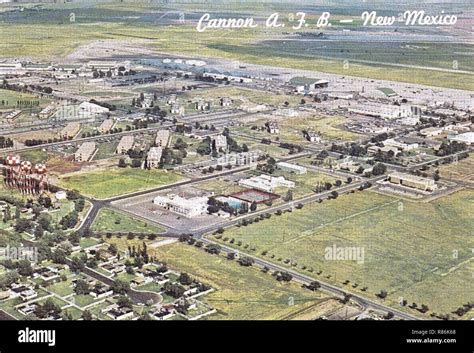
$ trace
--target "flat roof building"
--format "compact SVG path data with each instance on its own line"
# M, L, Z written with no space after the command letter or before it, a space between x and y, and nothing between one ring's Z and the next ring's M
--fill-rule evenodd
M245 179L240 179L238 183L241 186L261 190L272 193L277 187L294 188L295 186L295 182L287 180L282 176L278 177L274 177L267 175L263 174L259 176L255 176Z
M433 179L421 177L409 174L397 172L393 172L388 175L388 181L394 184L397 184L417 189L424 191L432 191L436 189L437 185Z
M134 136L130 135L128 135L122 137L118 145L117 146L115 153L118 154L123 154L133 148L134 140Z
M168 130L159 130L157 133L155 140L155 142L156 146L164 148L168 147L169 142L170 138L170 131Z
M60 138L64 139L71 138L72 138L77 135L77 134L80 130L81 125L77 122L70 122L72 123L68 123L59 133Z
M146 165L147 168L158 168L160 164L161 160L162 152L162 147L151 147L147 154Z
M157 205L173 212L177 213L186 217L194 217L202 215L207 213L208 204L208 197L193 197L188 199L181 197L177 195L172 194L165 196L158 196L154 198L153 203Z
M96 150L96 144L93 142L85 142L80 146L76 152L74 157L76 162L86 162L90 160L94 154Z
M101 134L107 133L108 132L113 128L114 124L115 123L113 119L105 119L97 129Z
M290 163L284 162L278 162L277 165L281 170L292 172L296 174L306 174L307 172L307 168L305 167Z

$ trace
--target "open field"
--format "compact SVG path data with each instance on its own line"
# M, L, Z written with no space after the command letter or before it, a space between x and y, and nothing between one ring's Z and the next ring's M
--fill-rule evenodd
M341 140L348 141L357 139L362 136L360 135L343 129L342 125L346 120L342 117L332 117L316 116L284 118L284 117L276 118L269 116L263 119L258 119L250 123L246 126L239 126L235 130L258 138L274 139L276 137L285 142L300 144L305 144L309 142L303 137L303 130L312 130L319 131L323 140ZM274 120L278 123L280 131L279 135L271 135L265 131L253 130L251 126L263 127L268 120Z
M20 102L30 102L34 105L32 110L41 110L41 108L38 108L37 103L42 104L47 103L51 100L44 98L39 98L32 94L13 91L12 90L0 89L0 109L7 109L16 108L20 109L27 108L27 110L31 110L28 105L24 105Z
M452 163L448 165L441 165L439 168L440 172L440 176L443 178L452 179L457 181L461 181L469 183L474 183L474 156L470 155L468 158L460 160L458 163Z
M262 104L274 106L283 106L284 102L288 102L290 106L296 106L301 102L301 97L288 95L277 93L245 88L233 87L218 87L205 90L194 91L186 92L186 96L192 99L200 98L217 100L217 97L231 97L232 99L241 101L241 103L245 104L249 102L256 104Z
M360 192L341 196L337 199L304 206L303 210L298 210L244 227L235 227L225 232L225 237L235 240L234 245L227 243L245 252L244 245L248 244L247 249L255 248L254 254L283 265L290 266L306 274L311 267L314 276L343 287L342 282L349 280L348 289L355 291L367 286L367 295L373 296L384 288L388 293L387 302L396 303L401 295L410 302L424 303L437 312L449 312L473 298L465 292L466 285L465 276L456 272L462 272L472 259L472 248L474 244L470 230L474 228L472 213L474 191L462 191L429 203L414 203L369 192ZM365 251L363 264L353 260L327 260L325 256L327 249L333 247L354 247ZM423 295L422 291L413 291L412 286L424 286L429 284L432 296ZM458 258L452 257L456 249ZM351 286L357 282L357 289ZM441 275L451 269L449 274ZM261 255L263 251L267 251L266 255ZM241 247L236 245L242 241Z
M82 172L67 176L60 177L60 186L70 189L77 189L84 195L99 199L109 198L115 196L175 183L183 179L183 177L175 173L159 169L151 170L147 170L139 168L122 168L124 169L105 170L90 172Z
M94 231L103 233L110 232L112 233L123 232L146 233L153 234L159 233L165 231L163 229L140 220L135 219L123 213L109 209L103 207L99 212L91 228Z
M156 18L163 8L139 5L132 10L114 4L114 8L91 7L79 8L73 5L57 6L52 10L38 11L34 9L0 17L0 55L4 57L27 57L46 60L69 54L79 46L95 40L105 40L109 39L141 41L157 52L195 56L223 58L242 62L302 69L378 79L385 79L464 89L474 89L470 75L460 74L453 72L429 71L418 68L383 66L385 62L391 63L399 59L411 65L422 66L424 62L443 68L453 68L453 59L457 61L460 69L470 68L469 50L459 50L453 43L439 43L427 45L413 42L411 46L379 50L376 58L370 57L371 50L361 51L359 43L367 44L365 39L354 42L338 41L339 46L324 47L325 56L318 57L311 50L321 53L319 46L328 44L316 42L301 49L298 37L284 38L284 29L273 28L271 32L261 28L228 30L219 32L207 31L197 34L195 27L199 13L186 13L187 24L176 26L173 18L166 18L157 23ZM72 10L76 16L75 21L71 22L69 17ZM283 47L276 40L294 39L286 41ZM254 11L256 6L252 4L248 11ZM350 60L350 66L344 65L344 60ZM136 20L136 15L140 16L140 21ZM368 58L371 62L361 62Z
M209 255L201 249L180 243L176 243L154 249L149 249L160 261L164 261L175 270L186 272L199 280L212 286L217 290L201 299L218 310L217 315L212 315L210 319L232 320L273 319L282 319L293 313L311 306L323 300L325 296L319 292L314 293L304 289L294 283L283 284L275 280L269 273L265 274L256 269L241 267L236 262L228 260L221 256ZM108 239L109 242L114 242L114 239ZM290 305L292 300L294 301L294 305Z

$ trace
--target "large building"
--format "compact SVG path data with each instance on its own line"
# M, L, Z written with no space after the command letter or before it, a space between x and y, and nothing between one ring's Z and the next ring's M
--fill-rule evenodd
M88 102L82 102L78 107L78 111L79 115L88 117L106 113L109 112L109 108L103 107L97 104Z
M281 170L292 172L296 174L306 174L307 172L307 168L302 166L285 162L280 162L276 164Z
M409 174L397 172L393 172L388 175L388 181L394 184L397 184L417 189L424 191L432 191L436 189L437 185L433 179L421 177Z
M74 157L76 162L86 162L90 160L94 154L96 150L96 146L94 142L85 142L80 146L76 152Z
M224 152L227 148L227 137L223 135L217 135L211 137L211 149L214 149L218 151L223 150Z
M73 137L77 135L77 134L80 130L81 125L77 122L72 122L68 124L59 132L59 137L63 139L73 138Z
M261 190L272 193L277 187L294 188L295 186L295 182L287 180L282 176L278 177L274 177L267 175L263 174L261 175L239 180L238 185L246 187Z
M460 143L464 143L468 145L472 145L474 142L474 132L465 132L467 133L463 133L456 135L449 135L448 138L449 141L455 141Z
M354 103L348 107L348 111L352 113L368 116L371 116L379 118L390 119L405 118L413 116L416 113L414 107L407 105L393 105L377 103L367 102L362 103Z
M170 131L168 130L159 130L157 133L155 140L155 142L156 146L164 148L168 147L169 142L170 138Z
M134 142L134 136L130 135L128 135L122 137L116 149L115 153L118 154L123 154L133 148Z
M202 215L207 213L208 201L208 197L195 197L187 199L176 195L173 194L165 196L158 196L154 198L153 203L159 206L176 213L182 215L186 217L194 217Z
M101 134L104 134L108 132L113 128L114 124L115 123L113 119L105 119L97 129Z
M147 155L146 163L146 167L149 168L158 168L160 164L161 160L162 152L162 148L160 147L151 147Z

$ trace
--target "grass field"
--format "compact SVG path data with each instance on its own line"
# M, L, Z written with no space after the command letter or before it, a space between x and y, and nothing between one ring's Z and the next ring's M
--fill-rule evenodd
M31 94L13 91L12 90L0 89L0 109L4 109L19 108L19 109L28 108L28 106L16 105L22 101L33 102L35 105L38 101L41 104L49 102L49 99L43 98L39 98ZM33 107L33 110L38 110L38 105Z
M128 232L157 234L164 231L164 229L149 224L143 221L135 219L123 213L108 209L101 209L91 228L94 231L104 233L109 232L113 233L120 232Z
M262 320L281 319L314 305L326 298L323 294L310 292L293 283L282 284L274 279L269 273L265 274L256 269L241 267L236 262L228 260L221 256L209 255L201 249L179 243L151 249L159 261L165 261L169 266L178 271L186 272L195 278L212 286L216 291L200 299L218 310L217 314L211 316L210 319L233 320L248 320L257 319ZM106 241L114 242L114 238ZM121 247L127 246L122 243Z
M148 40L148 45L158 52L173 53L185 55L223 58L236 61L333 73L354 76L410 82L429 85L466 89L473 89L474 85L470 76L451 72L428 71L416 68L396 67L377 64L377 60L391 62L392 57L413 65L423 65L424 61L439 66L452 66L453 57L457 59L461 69L470 64L468 52L454 48L451 43L431 45L429 49L394 48L394 54L387 55L387 50L380 50L381 58L370 58L371 51L359 51L359 45L348 43L353 46L341 48L332 48L337 57L316 57L322 52L312 45L317 53L308 51L308 47L294 49L295 43L289 41L283 46L268 40L281 39L285 29L273 28L271 32L262 27L258 28L229 30L219 32L209 31L197 33L194 20L191 25L171 25L155 21L156 17L150 15L150 11L159 9L139 6L132 11L122 8L79 8L70 5L63 8L57 6L54 11L24 11L0 23L0 56L17 57L30 57L47 60L55 57L67 55L80 45L96 40L112 39L127 40ZM351 62L348 68L344 64L344 60L357 60L366 57L376 60L375 64ZM71 22L69 18L71 12L75 13L77 21ZM132 19L137 15L141 15L140 21ZM453 51L460 54L452 56ZM375 46L379 43L370 43Z
M446 165L441 165L439 169L441 177L470 183L474 183L474 156L470 155L468 158L460 160L458 163L453 163Z
M183 177L175 173L159 169L153 170L147 170L139 168L122 168L124 169L107 170L77 173L73 175L60 177L60 186L70 189L77 189L84 195L99 199L103 199L138 191L175 183L184 179Z
M468 266L472 266L472 256L474 220L472 216L473 191L463 191L429 203L401 202L394 198L370 192L357 193L340 196L337 200L325 201L321 204L306 205L302 210L297 210L245 227L235 227L225 232L225 237L236 239L233 246L244 251L243 246L249 243L248 249L255 248L254 254L262 256L263 251L269 252L263 257L285 266L285 259L295 269L305 273L311 268L316 272L322 270L321 279L341 286L346 279L350 281L350 289L355 291L368 286L367 294L372 296L383 289L389 291L387 302L396 303L399 297L404 297L410 302L424 303L437 312L450 312L473 298L466 290L466 279L469 273ZM326 247L363 247L365 258L363 264L348 260L334 261L325 259ZM430 288L430 294L412 289L416 286ZM357 289L351 288L354 283L358 284ZM456 250L458 254L457 258L452 257ZM237 246L238 241L242 241L242 247Z
M307 117L294 117L286 119L281 118L277 120L281 132L278 135L269 135L266 131L254 130L251 129L252 126L262 127L269 119L259 119L245 126L237 127L236 130L249 135L259 138L269 138L273 139L276 136L278 136L281 141L286 142L300 144L307 144L308 142L303 135L303 130L307 130L311 129L320 132L323 140L341 140L348 141L357 139L360 135L349 131L345 131L341 125L346 121L343 117L322 117L311 116Z

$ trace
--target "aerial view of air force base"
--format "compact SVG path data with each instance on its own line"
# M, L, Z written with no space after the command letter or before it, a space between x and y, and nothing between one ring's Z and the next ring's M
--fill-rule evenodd
M405 10L420 10L412 19L388 21L405 9L391 2L368 1L236 2L212 1L1 1L0 8L0 269L0 319L7 320L470 320L474 319L474 218L473 11L467 2L414 2Z

